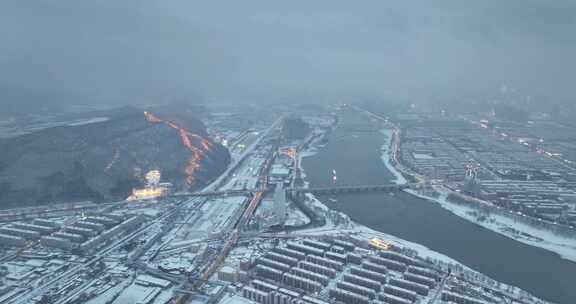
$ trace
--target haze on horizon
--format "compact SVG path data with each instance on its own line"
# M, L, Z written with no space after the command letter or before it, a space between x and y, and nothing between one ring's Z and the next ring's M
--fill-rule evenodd
M480 97L506 85L531 95L542 96L555 101L572 102L576 75L576 35L576 2L567 0L457 1L386 1L368 0L359 2L335 0L301 1L186 1L132 0L110 1L36 0L8 0L0 2L0 104L8 105L25 101L32 104L59 101L70 102L147 103L200 96L205 100L248 101L326 101L374 98L430 99Z

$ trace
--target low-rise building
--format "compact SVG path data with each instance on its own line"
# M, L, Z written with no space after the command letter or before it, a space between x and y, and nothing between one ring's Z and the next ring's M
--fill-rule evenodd
M26 245L26 241L24 238L17 236L2 234L0 234L0 246L18 247L22 247Z

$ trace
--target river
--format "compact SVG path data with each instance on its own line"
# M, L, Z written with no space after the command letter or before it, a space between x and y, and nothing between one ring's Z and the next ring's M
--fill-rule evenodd
M455 215L434 202L419 198L404 192L394 194L380 193L347 194L333 197L319 197L325 204L348 215L356 222L378 231L420 244L451 257L468 266L498 281L519 287L541 298L560 304L576 304L576 263L563 259L558 255L549 251L523 244L470 222ZM304 159L302 164L311 186L376 184L390 183L394 177L381 160L381 148L385 141L384 136L378 132L378 127L365 116L356 112L345 112L340 115L339 127L329 135L327 144L314 155ZM337 179L332 178L335 172Z

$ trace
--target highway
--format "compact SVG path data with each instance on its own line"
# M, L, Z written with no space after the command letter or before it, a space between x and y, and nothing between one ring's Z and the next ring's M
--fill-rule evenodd
M240 238L241 230L250 220L261 201L267 189L269 169L277 148L275 145L270 151L268 157L259 170L259 179L258 184L259 188L254 191L252 197L246 207L241 211L241 215L227 233L224 242L224 244L219 252L204 269L187 291L175 299L175 303L184 303L188 300L189 296L201 288L214 274L224 261L230 252L236 245ZM277 128L283 120L283 116L281 116L248 148L228 170L207 188L202 192L211 191L217 191L220 186L224 184L223 182L238 168L240 163L249 155L250 155L263 139L269 136L273 130Z
M264 138L265 138L275 129L283 122L284 116L281 116L276 120L259 136L257 140L244 151L232 164L228 166L227 170L222 174L215 180L202 190L202 192L217 191L219 187L221 187L230 176L232 175L233 171L237 170L239 165L252 153Z

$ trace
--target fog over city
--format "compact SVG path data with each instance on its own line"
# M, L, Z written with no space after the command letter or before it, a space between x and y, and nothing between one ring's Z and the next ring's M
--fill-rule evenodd
M0 304L543 304L576 304L576 59L576 0L362 0L275 1L271 0L0 0Z
M272 102L295 101L317 102L374 98L410 100L482 98L507 85L525 94L560 102L573 102L573 89L576 76L576 40L573 35L576 28L576 2L567 0L403 1L191 1L180 0L170 1L135 0L110 1L36 0L9 0L0 2L0 104L66 102L125 103L151 103L177 99Z

